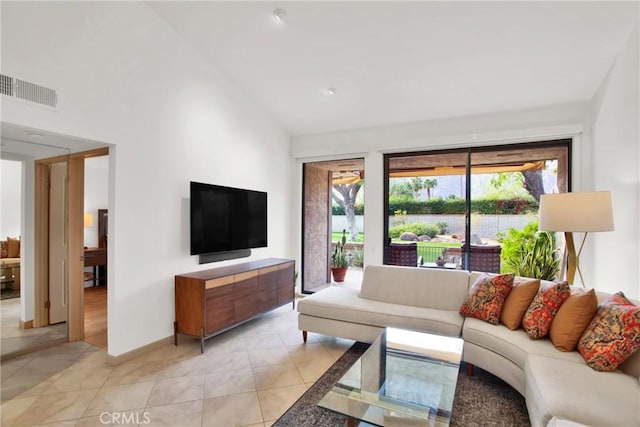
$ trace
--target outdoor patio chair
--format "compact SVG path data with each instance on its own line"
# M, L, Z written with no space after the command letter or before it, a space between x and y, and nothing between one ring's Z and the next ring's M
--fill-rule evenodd
M407 266L418 267L418 258L417 243L413 242L414 243L389 243L387 263L389 265Z
M493 273L500 273L500 261L501 245L471 245L470 250L471 255L469 269L471 271L477 271ZM465 259L465 244L461 247L463 266Z

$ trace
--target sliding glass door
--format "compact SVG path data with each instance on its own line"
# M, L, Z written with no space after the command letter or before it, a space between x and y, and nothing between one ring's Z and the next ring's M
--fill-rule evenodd
M386 204L388 219L386 225L385 263L404 266L433 265L443 259L446 263L461 262L461 242L465 239L466 177L468 153L458 150L386 156L385 162L387 179Z
M415 153L390 154L385 156L386 189L385 208L388 214L385 232L385 263L389 264L441 268L462 268L475 271L498 272L514 271L522 261L522 248L515 246L528 239L537 239L537 216L540 194L569 191L570 185L570 139L517 145L484 147Z

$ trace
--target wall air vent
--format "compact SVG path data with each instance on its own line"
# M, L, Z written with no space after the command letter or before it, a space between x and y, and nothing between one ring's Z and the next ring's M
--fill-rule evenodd
M57 94L55 90L30 82L12 77L0 73L0 94L28 101L55 108L57 104Z
M11 96L13 96L13 92L14 80L12 77L4 75L5 74L0 74L0 94Z

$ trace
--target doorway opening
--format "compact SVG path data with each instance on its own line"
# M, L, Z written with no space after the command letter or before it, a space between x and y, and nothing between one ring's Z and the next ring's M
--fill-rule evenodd
M34 281L33 233L27 225L32 221L30 212L33 208L34 161L27 154L15 152L11 149L20 143L26 153L42 149L39 144L7 139L3 136L3 148L1 164L2 174L2 210L0 230L3 236L2 270L1 275L3 294L0 303L2 330L0 335L2 352L0 358L4 360L52 345L68 341L66 316L56 318L56 312L51 323L48 318L35 320L36 295ZM66 275L65 261L62 257L56 265L57 269L54 288L57 297L63 297L66 289ZM47 198L46 204L55 203L64 196L64 180L60 177L52 185L56 194L52 200ZM61 147L46 146L43 151L48 154L59 155L58 160L65 157L67 150ZM64 299L53 297L57 308L65 312ZM63 176L67 173L64 163L58 165L57 171ZM64 237L59 233L55 238L57 244L64 245ZM58 219L53 219L59 223L59 216L65 214L64 209L57 209ZM5 251L5 241L10 247L6 247L11 251Z
M68 341L76 341L84 338L85 326L85 302L84 283L85 253L84 249L85 199L85 161L90 158L108 155L108 148L71 154L63 158L38 160L35 164L35 175L34 266L35 304L34 326L38 327L59 320L51 315L58 290L52 278L52 272L56 272L54 262L60 262L59 258L64 260L64 272L59 298L66 306L66 310L60 312L60 316L66 316L65 320L68 326ZM54 171L61 162L65 165L64 191L57 204L61 207L54 207L49 203L52 199ZM64 245L59 247L53 246L52 235L61 234L60 240L64 240ZM64 214L54 222L55 212L58 208ZM60 254L51 254L57 250Z
M19 237L20 248L18 260L20 266L2 271L4 287L19 288L19 298L1 300L2 318L2 360L62 342L81 340L84 332L83 299L83 239L84 163L86 158L108 155L109 151L104 142L92 141L2 122L2 195L2 234ZM19 166L14 178L5 180L6 160ZM13 223L4 221L12 217L4 215L6 207L11 207L14 218ZM11 185L16 196L8 197L11 192L5 191L7 185ZM52 304L63 308L50 314ZM50 218L50 207L55 204L54 219ZM12 303L12 310L6 310L6 302ZM55 195L51 195L51 185L56 186ZM58 246L51 248L49 243L55 241ZM54 179L50 174L55 168Z
M345 280L352 280L361 273L364 250L364 200L363 196L364 176L364 158L358 158L306 163L303 164L302 255L302 264L301 289L302 293L312 293L332 285L332 260L336 259L335 252L337 244L343 249L348 266ZM341 247L344 235L344 248Z
M83 216L84 234L84 258L83 271L84 311L83 315L84 321L83 341L107 350L107 302L108 228L108 156L94 156L85 158L84 165L84 212Z

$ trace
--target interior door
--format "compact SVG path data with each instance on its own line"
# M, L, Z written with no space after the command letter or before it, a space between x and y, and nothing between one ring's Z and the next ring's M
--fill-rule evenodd
M66 278L68 269L67 260L66 204L67 162L53 163L50 168L50 181L49 204L50 209L49 244L49 325L67 321L67 307Z

